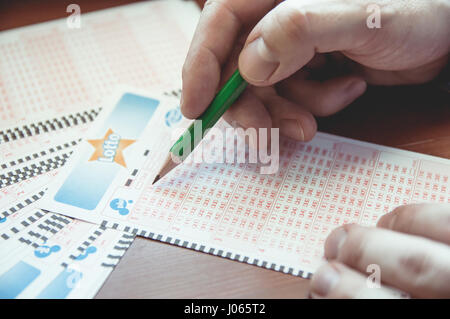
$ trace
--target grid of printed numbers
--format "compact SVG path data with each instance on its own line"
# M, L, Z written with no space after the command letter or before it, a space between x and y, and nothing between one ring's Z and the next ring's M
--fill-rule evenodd
M157 225L162 231L166 229L178 232L181 239L184 233L200 241L224 244L231 250L245 247L263 253L290 256L303 265L314 267L323 255L323 244L330 231L340 225L347 223L357 223L368 226L375 225L380 216L400 205L419 201L450 202L450 192L448 186L449 170L448 166L417 159L413 156L378 150L374 147L357 144L322 135L310 143L297 143L283 138L280 149L280 169L275 175L264 175L259 173L260 164L239 163L221 164L196 164L184 165L166 182L155 188L147 185L134 209L133 218L148 224Z

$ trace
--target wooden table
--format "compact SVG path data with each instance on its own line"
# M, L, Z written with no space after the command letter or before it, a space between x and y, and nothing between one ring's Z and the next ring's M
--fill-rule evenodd
M97 298L302 298L307 296L309 281L274 271L150 240L137 238L99 292ZM442 157L450 159L450 111L449 94L429 85L418 87L386 88L370 88L367 94L345 110L329 118L319 119L319 130L356 139ZM17 0L0 3L0 30L36 23L66 16L65 9L72 1L50 0L36 2L31 0ZM91 11L131 2L133 0L76 0L84 12Z

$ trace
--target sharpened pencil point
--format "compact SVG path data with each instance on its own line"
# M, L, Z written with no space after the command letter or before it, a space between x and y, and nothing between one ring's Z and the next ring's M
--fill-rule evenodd
M160 179L160 175L158 174L153 181L152 184L153 185Z
M172 159L173 154L169 153L161 168L157 174L152 184L153 185L154 184L161 179L173 169L181 162L181 160L177 160L175 163Z

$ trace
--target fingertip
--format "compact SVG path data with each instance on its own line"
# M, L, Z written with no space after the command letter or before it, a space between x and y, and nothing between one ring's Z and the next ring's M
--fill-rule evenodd
M380 217L380 218L377 223L377 227L384 228L388 228L388 226L392 217L393 213L391 212L392 213L388 213Z
M345 227L342 226L335 229L330 233L325 242L324 249L324 254L326 259L329 260L337 259L339 250L347 236L347 232L345 228Z
M199 115L199 113L196 109L195 111L195 107L191 107L192 103L190 104L188 101L186 104L184 96L187 94L182 91L182 94L180 100L180 107L182 115L188 119L194 119L198 117Z
M388 213L381 216L377 223L377 227L389 229L393 229L392 228L399 213L409 206L403 205L396 207L395 209Z
M300 106L278 96L274 97L265 97L265 103L271 112L275 125L280 128L280 133L283 135L298 141L310 141L315 135L317 131L317 123L311 112L305 110Z
M311 292L314 298L325 298L330 295L334 288L340 281L340 275L339 270L336 266L332 261L331 263L327 263L323 265L316 271L311 280Z
M315 135L317 131L317 125L316 121L312 115L308 112L304 112L295 119L281 119L279 122L279 126L281 134L288 137L298 141L305 142L310 141Z
M349 100L347 104L349 104L354 100L363 95L367 88L367 84L365 80L361 78L356 78L349 84L346 90L347 95Z
M305 112L304 116L301 117L301 124L303 128L304 137L304 141L306 142L312 140L317 132L317 122L313 115L309 112Z
M186 103L180 103L180 108L182 113L185 118L190 119L196 119L198 116L198 112L197 112L190 107L191 106L186 106Z
M341 110L349 105L364 94L367 88L367 83L362 78L351 76L334 78L324 82L324 83L317 86L317 90L323 90L323 95L318 98L317 108L315 111L318 116L329 116Z
M299 120L295 119L283 119L279 121L279 126L281 134L288 137L298 141L304 141L305 139L305 135L303 127Z

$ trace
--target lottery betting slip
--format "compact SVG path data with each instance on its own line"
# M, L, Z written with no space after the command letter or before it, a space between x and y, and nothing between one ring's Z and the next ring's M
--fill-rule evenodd
M147 1L88 13L84 13L81 6L81 28L70 28L66 18L6 31L0 33L0 128L23 124L23 122L40 120L44 122L64 114L88 110L100 104L106 96L114 92L117 85L127 85L138 88L154 90L181 87L181 70L199 15L200 10L193 1Z
M58 214L46 213L37 208L35 203L8 217L0 224L1 237L0 242L2 253L0 260L0 299L21 298L61 299L66 298L90 298L94 296L134 239L133 235L85 222L62 216Z
M400 205L419 202L433 202L450 203L450 161L443 159L320 133L311 142L301 143L286 139L280 140L279 169L275 174L260 174L260 164L242 163L198 163L191 161L182 164L156 184L151 185L161 164L177 135L173 133L174 128L187 124L177 114L178 103L159 96L121 92L94 122L92 129L57 177L40 205L44 209L133 234L303 277L309 278L323 261L323 247L325 238L335 227L347 223L358 223L362 225L375 225L380 216ZM200 144L213 145L208 137ZM199 146L190 156L195 156ZM224 122L218 127L227 127Z
M73 29L68 27L66 18L7 31L0 32L0 165L0 249L2 256L0 263L0 298L88 298L93 297L133 240L135 235L41 210L38 204L48 188L100 112L104 97L110 95L118 85L131 85L138 88L158 90L168 96L178 96L179 90L166 90L180 86L182 64L199 15L199 10L195 3L182 1L151 1L113 8L90 13L82 13L81 27Z
M47 186L58 173L60 169L51 169L49 171L0 189L0 202L3 208L0 214L0 249L2 253L0 260L0 299L21 298L89 298L95 295L134 239L134 235L110 229L97 225L66 217L58 214L48 213L38 208L38 204L47 189Z

